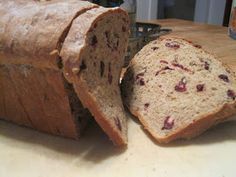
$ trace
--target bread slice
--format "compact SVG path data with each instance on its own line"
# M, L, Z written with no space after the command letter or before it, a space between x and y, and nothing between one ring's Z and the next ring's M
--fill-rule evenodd
M84 106L84 107L88 108L98 123L116 145L123 145L127 143L127 132L126 117L120 93L119 85L121 69L124 63L124 57L128 41L129 30L129 22L127 13L119 8L109 9L100 7L98 8L89 10L78 18L74 20L69 33L64 43L60 54L64 65L64 74L67 80L72 83Z
M129 109L140 121L148 132L160 143L167 143L173 140L181 138L189 139L200 134L212 126L217 124L225 120L230 116L236 113L236 87L235 74L226 67L214 56L203 50L200 46L183 39L172 37L167 37L151 42L146 46L134 57L125 74L122 84L122 90L124 103Z

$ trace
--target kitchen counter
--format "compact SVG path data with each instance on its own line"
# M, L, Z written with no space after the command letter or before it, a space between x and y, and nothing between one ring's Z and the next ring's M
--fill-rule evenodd
M0 120L0 177L105 177L191 177L236 177L235 165L236 153L236 122L227 122L211 129L202 135L189 141L177 141L167 145L162 145L155 143L151 137L142 129L138 121L129 114L128 125L129 129L128 133L129 143L127 149L121 149L114 147L107 137L95 122L90 125L79 141L75 141L45 134L26 128L17 126ZM236 42L228 37L227 32L227 28L218 26L199 24L181 20L171 19L167 20L156 20L151 22L160 24L165 28L172 28L174 32L170 35L177 35L191 40L202 46L219 57L225 63L229 65L236 71Z
M228 36L228 31L227 27L225 27L214 25L210 25L201 23L197 23L190 21L175 19L164 19L162 20L156 20L146 21L149 23L155 23L159 24L164 28L169 28L173 30L171 34L169 35L175 36L179 36L185 38L194 42L200 45L207 50L212 53L219 57L220 60L228 65L234 70L236 71L236 40L234 40Z

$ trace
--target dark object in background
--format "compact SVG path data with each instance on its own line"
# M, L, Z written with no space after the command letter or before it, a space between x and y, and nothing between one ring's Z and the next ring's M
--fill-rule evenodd
M130 61L134 56L134 55L138 52L147 44L151 41L157 39L159 36L167 34L171 32L173 30L169 29L161 29L161 26L157 24L153 24L136 22L134 25L135 30L132 30L132 32L129 38L129 42L125 59L124 67L127 67Z
M229 21L230 17L232 4L232 0L226 0L225 10L224 15L223 26L228 26L229 25Z
M229 25L228 31L230 36L231 37L236 40L236 3L234 4L233 4L231 12L230 20Z
M115 7L120 6L123 2L123 0L93 0L92 2L99 5L106 7Z
M121 4L125 6L121 7L124 8L128 13L130 17L130 32L129 43L127 49L126 55L125 56L125 60L124 67L127 67L130 61L134 56L137 52L141 50L143 46L144 46L151 41L154 40L160 36L168 33L172 31L169 29L161 29L161 26L157 24L140 23L136 22L136 4L134 0L130 10L130 5L128 9L127 9L123 7L127 7L123 4L124 0L93 0L92 2L105 7L113 7L120 6Z
M176 18L181 19L194 21L194 16L196 0L159 0L158 3L158 17L159 19L168 18Z

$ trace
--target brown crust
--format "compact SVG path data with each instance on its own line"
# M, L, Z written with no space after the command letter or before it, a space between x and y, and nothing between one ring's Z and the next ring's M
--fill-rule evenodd
M138 112L138 111L130 109L128 105L126 105L126 106L134 116L136 116L140 121L144 127L144 129L148 130L149 134L150 134L154 137L157 142L162 143L168 143L174 140L179 139L190 139L197 136L201 134L211 127L227 120L233 115L236 114L236 101L232 101L232 103L227 103L223 105L213 112L203 116L196 118L196 121L184 127L182 127L174 131L169 135L165 137L161 137L157 134L153 133L152 128L148 126L146 122L144 117L141 116ZM186 41L192 45L194 45L192 41L187 40L176 36L171 36L171 38L181 39ZM135 60L132 60L129 66L130 67L135 64ZM224 67L229 68L228 66L224 64L220 61ZM200 50L202 50L214 56L214 54L209 53L209 52L202 49ZM160 40L162 40L166 38L169 38L167 37L169 36L160 38ZM232 73L235 79L235 75L232 71Z
M112 127L109 122L107 122L105 117L99 108L96 98L90 95L88 88L84 86L83 82L84 82L81 78L71 72L71 69L76 62L77 66L80 62L80 54L83 52L86 40L86 35L89 31L92 26L101 18L109 13L122 13L128 15L124 11L118 8L112 9L99 8L89 19L85 19L83 24L79 23L75 24L73 23L72 27L68 36L70 35L74 37L69 41L64 43L61 54L64 64L64 72L65 76L69 82L73 83L76 91L84 106L88 108L95 118L98 123L111 139L115 145L120 146L127 144L127 138L121 136L121 133ZM75 41L79 41L79 44L75 45ZM81 29L80 33L75 29ZM74 38L75 35L78 38Z
M86 121L86 117L78 123L77 116L83 114L79 107L74 111L69 99L71 93L68 92L63 74L57 64L58 56L61 46L69 30L73 20L81 14L90 9L98 7L98 6L85 1L71 0L66 1L62 0L47 1L43 2L23 0L0 0L0 84L0 118L22 125L34 128L38 130L53 134L77 139Z
M79 132L77 132L77 125L74 120L71 113L68 96L64 87L64 82L62 78L62 73L57 71L49 70L42 71L41 69L33 68L30 66L20 66L16 65L2 66L0 64L0 89L1 93L0 96L0 100L2 100L0 104L0 117L5 120L29 127L45 132L53 134L77 139L79 135Z
M66 1L58 0L41 2L37 1L19 0L16 1L12 0L7 1L3 0L0 0L0 59L1 57L0 64L28 64L40 67L58 69L57 64L57 58L58 54L57 50L60 50L60 44L64 39L73 20L82 13L89 9L98 7L96 5L85 1L71 0Z
M129 111L138 118L143 125L146 130L160 143L168 143L174 140L179 139L190 139L195 137L201 134L211 127L225 121L233 115L236 114L236 102L233 103L235 104L226 104L214 112L204 116L200 118L195 118L198 120L180 129L175 130L173 133L168 136L164 137L160 137L156 134L152 133L154 131L148 131L152 129L146 123L145 118L140 115L137 111L131 110Z
M100 126L106 133L110 137L114 144L118 146L122 146L127 144L127 140L124 140L116 130L106 121L105 117L97 105L97 103L96 98L89 94L89 92L85 91L87 88L83 87L82 80L81 80L78 82L74 83L75 89L77 94L81 100L84 106L85 107L89 108L90 112L94 115L94 117Z

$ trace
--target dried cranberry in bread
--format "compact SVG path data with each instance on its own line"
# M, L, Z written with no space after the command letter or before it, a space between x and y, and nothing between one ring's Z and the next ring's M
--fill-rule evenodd
M124 57L127 45L129 32L129 22L127 13L119 8L109 9L100 7L98 8L92 9L81 15L79 18L75 19L64 43L60 54L64 65L64 74L68 81L73 84L75 90L85 107L88 108L98 123L116 145L123 145L127 143L127 132L126 117L121 98L119 86L120 76L121 71L124 61Z
M224 66L212 55L204 51L199 45L195 45L188 41L178 38L170 37L154 41L150 43L146 46L134 57L125 74L122 84L123 99L125 104L134 115L138 117L146 130L160 143L166 143L179 138L193 138L212 126L223 121L236 112L236 83L234 73Z

